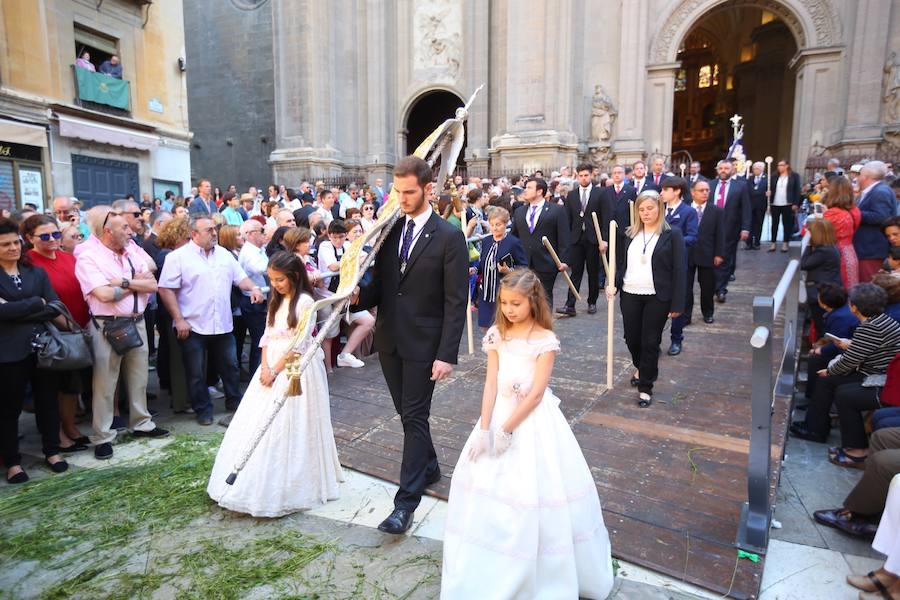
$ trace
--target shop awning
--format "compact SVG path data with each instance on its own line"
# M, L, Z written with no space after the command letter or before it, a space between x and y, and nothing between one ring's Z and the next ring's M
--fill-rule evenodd
M148 134L110 125L90 121L70 116L58 115L60 136L68 137L97 142L111 145L142 150L149 150L160 145L158 136Z
M40 147L47 147L47 134L45 128L2 119L0 119L0 141Z

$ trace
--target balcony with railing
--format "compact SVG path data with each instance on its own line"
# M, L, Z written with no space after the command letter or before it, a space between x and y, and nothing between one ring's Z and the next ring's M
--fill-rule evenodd
M72 65L76 94L75 101L80 107L113 115L131 117L130 88L130 82L101 73Z

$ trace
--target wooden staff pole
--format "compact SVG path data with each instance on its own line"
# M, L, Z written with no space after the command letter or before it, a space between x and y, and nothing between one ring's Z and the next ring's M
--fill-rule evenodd
M613 385L613 369L614 363L613 356L614 315L615 297L608 299L607 330L607 389L612 391ZM615 220L610 221L609 244L610 260L608 265L607 282L607 286L612 287L616 287L616 254L617 224Z
M773 156L766 156L765 159L767 171L767 192L771 192L771 165L773 161Z
M542 243L551 255L558 269L561 267L562 263L546 236L542 236ZM567 271L562 269L562 273L571 291L578 301L580 301L581 297L578 291L575 287Z
M600 226L598 220L596 212L591 213L596 235L599 243L603 243L603 238ZM601 251L600 255L606 276L607 280L609 280L610 274L610 269L608 260L605 253Z

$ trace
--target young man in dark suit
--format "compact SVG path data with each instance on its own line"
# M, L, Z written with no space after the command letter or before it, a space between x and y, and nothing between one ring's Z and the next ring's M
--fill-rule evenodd
M646 189L658 191L660 190L653 183L651 179L647 176L645 162L638 160L633 165L631 182L635 190L636 196Z
M410 155L399 161L394 170L393 186L400 196L400 206L404 216L394 225L379 254L371 283L360 289L356 304L362 308L379 307L375 330L374 344L396 409L403 423L404 437L399 489L394 500L395 509L379 526L379 530L393 534L402 534L410 528L415 510L426 487L440 480L441 475L429 428L429 415L435 382L448 377L457 361L459 345L465 320L468 285L468 254L463 233L433 212L428 201L432 193L432 170L424 160Z
M601 273L600 252L606 252L607 242L598 241L591 214L596 214L602 231L608 231L610 221L612 217L612 206L603 190L592 183L592 165L583 164L577 167L577 185L568 195L565 201L565 209L571 228L571 244L568 256L568 261L572 268L572 280L575 288L579 290L586 265L588 280L588 314L596 313L596 304L605 275ZM576 316L575 295L569 290L565 306L560 308L556 312L563 315Z
M752 165L752 174L748 181L751 206L751 234L746 243L746 249L750 249L755 250L759 249L763 225L768 207L768 200L769 194L767 190L767 177L764 175L765 163L758 161Z
M718 177L712 185L712 194L710 202L724 211L725 243L725 255L723 264L716 268L716 300L723 304L726 299L728 282L734 274L738 242L749 239L752 216L748 187L744 181L732 178L732 163L728 160L720 160L717 165L717 173Z
M637 194L634 187L625 180L625 168L621 165L617 165L612 168L611 173L612 184L604 188L609 203L612 207L613 218L616 222L619 242L623 242L624 232L631 224L631 203L636 200ZM608 235L608 228L603 230L604 240Z
M522 242L529 260L528 267L535 271L545 290L549 303L553 306L553 287L558 273L568 268L566 262L569 250L570 234L568 219L562 206L548 202L545 197L548 189L547 183L541 178L532 177L527 182L522 197L527 204L519 207L514 215L511 233ZM543 246L542 239L546 235L551 245L557 253L562 264L558 269L548 250Z
M660 195L666 203L665 219L671 228L677 228L681 230L685 251L683 264L685 280L687 276L688 264L688 254L696 241L698 228L698 218L696 212L683 200L687 195L687 184L685 179L677 176L670 176L662 180L662 190ZM685 316L681 314L671 319L670 338L671 342L668 355L675 356L681 353L683 340L683 328L685 324Z
M688 273L684 317L686 325L691 322L694 299L693 289L695 278L699 281L701 314L705 323L714 323L715 268L720 266L724 261L725 245L723 211L713 204L708 202L710 191L709 183L704 179L698 179L693 186L692 193L693 201L691 207L697 215L699 221L697 239L688 252Z

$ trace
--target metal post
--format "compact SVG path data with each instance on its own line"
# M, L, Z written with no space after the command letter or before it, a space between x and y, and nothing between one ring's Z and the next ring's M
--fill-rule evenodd
M743 505L737 538L738 547L758 553L765 553L770 522L769 487L771 432L771 411L773 380L773 370L772 366L773 350L774 298L759 296L753 300L753 317L754 331L763 328L768 332L762 340L760 335L755 334L753 344L751 402L752 422L748 460L748 502Z
M798 320L800 281L799 274L795 274L791 279L789 288L784 301L784 350L781 371L777 386L776 393L780 395L792 395L796 379L797 351L797 343L801 336L799 330L802 325ZM790 255L791 261L795 260L799 261L801 245L793 242L790 246Z

